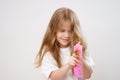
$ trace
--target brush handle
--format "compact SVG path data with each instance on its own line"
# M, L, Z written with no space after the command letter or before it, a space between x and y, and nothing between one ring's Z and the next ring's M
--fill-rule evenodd
M84 77L83 76L83 68L82 63L80 66L76 66L76 64L73 69L74 71L74 75L78 78ZM79 60L83 59L82 58L82 46L80 44L76 44L74 47L74 51L79 51Z

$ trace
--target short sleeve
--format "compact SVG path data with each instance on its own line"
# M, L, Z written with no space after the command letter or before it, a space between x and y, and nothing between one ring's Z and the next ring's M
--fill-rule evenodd
M55 60L50 53L51 52L47 52L44 56L42 61L41 68L41 69L43 73L47 78L48 80L49 78L49 77L52 71L53 71L58 69L57 64Z
M91 67L92 71L93 71L95 64L92 58L88 53L85 57L86 63Z

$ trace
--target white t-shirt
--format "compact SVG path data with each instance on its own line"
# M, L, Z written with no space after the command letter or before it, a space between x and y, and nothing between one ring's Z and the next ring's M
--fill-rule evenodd
M41 68L43 73L46 77L48 80L50 80L49 76L52 71L59 69L55 60L50 53L51 52L49 52L45 53L45 54L42 61ZM66 65L64 64L68 63L69 59L71 55L70 52L70 48L68 47L66 48L62 48L60 49L61 53L61 61L62 65ZM63 79L66 80L79 80L73 75L71 70L69 70L69 71L65 78ZM94 63L92 59L89 55L86 55L86 61L91 67L93 70Z

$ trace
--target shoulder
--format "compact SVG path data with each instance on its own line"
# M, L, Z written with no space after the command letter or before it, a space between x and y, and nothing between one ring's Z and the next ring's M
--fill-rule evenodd
M51 53L49 51L45 53L44 56L45 57L52 57Z
M42 63L49 63L56 64L56 62L51 53L49 51L45 53L43 57Z
M45 53L43 57L43 59L52 59L53 58L51 53L49 51Z

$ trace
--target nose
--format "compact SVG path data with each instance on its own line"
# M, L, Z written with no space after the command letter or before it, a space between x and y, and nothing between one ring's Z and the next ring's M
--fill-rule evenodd
M70 34L69 32L65 32L65 38L69 38Z

